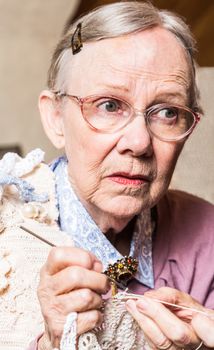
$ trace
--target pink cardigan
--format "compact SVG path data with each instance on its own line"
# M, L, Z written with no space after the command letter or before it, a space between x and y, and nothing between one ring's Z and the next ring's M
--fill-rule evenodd
M153 242L153 264L154 270L155 288L166 286L175 288L188 293L205 306L214 309L214 269L213 265L214 259L214 206L208 202L186 193L178 191L169 191L158 204L158 225ZM129 287L137 293L142 293L149 289L135 281L130 283ZM30 346L27 350L36 350L38 337Z

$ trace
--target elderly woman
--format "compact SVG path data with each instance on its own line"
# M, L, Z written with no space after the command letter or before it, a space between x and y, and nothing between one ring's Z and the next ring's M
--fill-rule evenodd
M22 324L22 334L31 327L31 335L41 332L31 349L48 350L56 347L62 349L140 349L144 348L167 349L199 349L203 344L204 339L200 325L194 318L197 313L206 313L202 305L212 309L214 302L214 271L211 262L214 252L214 211L212 205L184 192L167 191L178 158L186 141L200 119L200 110L194 64L194 41L186 24L174 14L156 9L150 4L133 1L116 3L101 7L84 16L71 25L60 41L53 56L48 79L48 89L40 94L39 105L44 129L55 147L65 149L66 157L62 157L53 162L50 168L31 159L19 178L31 183L41 195L46 191L49 195L49 201L33 196L32 190L26 203L20 202L20 217L16 224L16 255L21 237L23 246L28 238L30 246L22 249L23 254L28 254L29 264L23 263L27 278L22 278L24 289L16 297L16 306L22 294L25 306L16 318L17 320L27 313L28 323L13 321L13 327ZM129 255L138 260L138 270L134 277L127 282L128 290L111 299L109 292L109 279L101 271L113 269L111 265L120 259L119 278L124 275L130 258L122 258ZM38 295L45 326L40 328L39 313L33 290L37 281L37 272L42 259L46 260L49 249L47 243L59 246L52 249L41 271ZM11 235L14 230L7 228L6 233ZM37 238L29 237L26 231L34 234ZM5 295L10 295L11 288L7 289ZM177 304L174 308L166 303ZM19 160L17 166L25 161Z

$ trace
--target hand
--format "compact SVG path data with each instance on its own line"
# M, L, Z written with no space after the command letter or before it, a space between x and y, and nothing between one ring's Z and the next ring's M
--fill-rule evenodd
M191 323L195 331L200 338L207 347L214 348L214 311L204 309L204 311L208 313L212 319L206 316L200 314L196 314L194 315Z
M59 345L67 315L72 312L78 312L77 323L77 334L79 335L96 327L102 323L102 315L100 311L102 304L102 299L101 295L106 293L109 288L108 280L106 276L100 273L102 270L102 265L93 254L78 248L69 247L63 248L53 248L48 257L47 261L41 270L40 277L40 282L38 290L38 297L40 302L42 314L44 318L46 331L44 337L48 339L52 347L59 347Z
M164 287L158 290L145 293L144 296L136 301L131 300L127 301L126 306L128 310L136 320L143 331L150 345L154 349L169 349L171 350L179 348L191 349L195 349L200 346L201 341L200 337L196 334L191 324L191 322L194 312L187 310L183 310L176 308L166 306L154 300L157 299L183 306L200 309L200 310L204 309L199 303L187 294L171 288Z

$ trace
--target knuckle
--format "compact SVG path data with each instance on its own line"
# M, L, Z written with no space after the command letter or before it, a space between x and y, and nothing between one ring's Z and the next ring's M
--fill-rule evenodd
M179 298L179 294L181 294L181 292L173 288L169 287L163 287L159 288L160 293L167 298L169 298L171 303L176 303L176 302Z
M81 291L80 289L80 294L83 304L84 302L85 307L90 308L90 307L93 302L94 296L92 291L88 289L82 289Z
M78 336L82 334L83 333L88 332L88 331L93 329L101 324L103 320L103 315L97 310L92 310L83 313L79 313L78 315L77 322L77 334Z
M175 343L179 345L188 345L190 342L191 337L189 333L189 329L186 327L182 325L183 326L179 326L176 328L176 332L174 332L173 341Z
M90 313L90 322L93 327L94 327L101 322L103 316L102 316L101 312L97 311L99 310L94 310L94 311Z
M91 269L93 265L93 263L91 255L87 252L83 250L81 252L81 261L83 266L87 269Z
M48 257L49 262L50 260L53 261L58 262L56 261L61 261L62 257L63 257L63 253L62 248L58 247L53 247L50 251Z
M69 267L69 279L70 277L71 282L74 287L79 286L80 283L83 279L84 281L83 271L81 267L77 266L71 266L73 267Z

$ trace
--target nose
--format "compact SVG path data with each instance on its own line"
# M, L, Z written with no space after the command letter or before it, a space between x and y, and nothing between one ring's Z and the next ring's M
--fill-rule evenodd
M132 153L135 157L143 156L150 157L153 153L152 140L147 128L146 123L143 112L136 112L135 116L131 122L122 130L122 135L117 144L117 149L119 153Z

